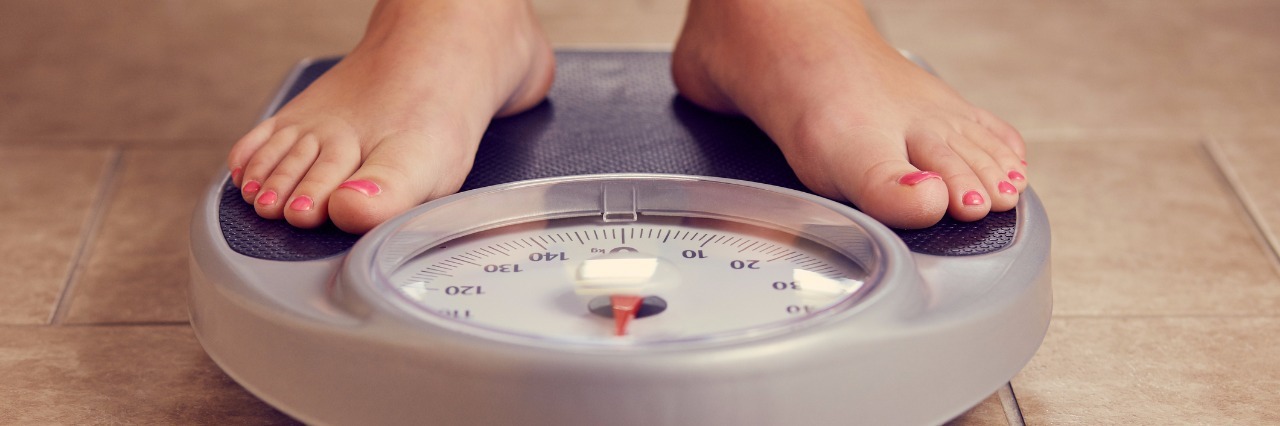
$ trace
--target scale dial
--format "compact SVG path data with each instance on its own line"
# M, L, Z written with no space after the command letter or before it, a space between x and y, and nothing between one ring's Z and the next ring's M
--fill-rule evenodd
M855 305L876 286L878 262L877 249L856 219L860 214L844 206L803 193L755 184L685 177L615 175L553 179L495 191L466 193L425 205L394 226L374 256L375 283L400 306L428 322L470 334L525 343L626 348L684 342L720 342L770 335L811 324Z

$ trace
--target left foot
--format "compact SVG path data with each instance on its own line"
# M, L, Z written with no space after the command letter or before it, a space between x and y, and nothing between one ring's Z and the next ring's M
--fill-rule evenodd
M747 115L777 143L801 181L815 192L831 198L850 201L867 214L892 227L912 229L931 226L947 214L960 221L978 221L992 211L1012 210L1026 186L1025 144L1014 127L962 99L955 91L905 58L876 32L860 3L835 0L780 1L770 0L691 0L684 28L673 55L673 76L681 94L701 106L718 112Z

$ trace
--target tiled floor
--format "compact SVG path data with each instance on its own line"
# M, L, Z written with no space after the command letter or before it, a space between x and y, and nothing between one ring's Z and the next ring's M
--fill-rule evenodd
M1280 83L1280 2L1265 0L998 1L876 0L869 7L892 42L925 56L963 95L1017 124L1030 143L1031 178L1052 219L1055 317L1043 347L1005 394L1007 408L996 394L956 423L1002 426L1018 408L1027 424L1280 424L1280 216ZM187 225L197 192L212 178L232 140L252 124L274 86L297 58L343 52L358 40L369 2L124 0L111 2L10 0L0 3L0 255L9 262L0 271L0 424L160 423L292 423L232 382L203 354L186 323ZM546 30L559 45L669 48L684 13L679 0L537 0Z

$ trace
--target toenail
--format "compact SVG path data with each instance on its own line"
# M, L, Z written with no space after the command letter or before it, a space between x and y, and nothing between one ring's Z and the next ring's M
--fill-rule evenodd
M1006 194L1016 194L1018 189L1010 183L1006 181L1001 181L998 186L999 192Z
M256 201L258 204L265 205L272 205L277 199L277 195L275 191L269 190L259 196Z
M1013 180L1024 181L1026 177L1022 174L1016 171L1011 171L1008 173L1008 177Z
M372 181L366 180L351 180L339 185L339 188L346 188L355 190L362 193L367 196L374 196L380 193L381 191L380 187Z
M239 181L243 173L243 169L239 167L235 167L231 172L231 177L233 182L238 181Z
M1026 160L1021 160L1021 164L1025 166L1028 166L1028 164Z
M242 189L244 193L249 194L254 194L258 192L261 187L260 183L251 180L245 183Z
M901 184L911 186L915 185L925 180L936 178L941 179L941 175L937 173L928 171L916 171L904 175L897 181Z
M313 204L312 199L308 196L303 195L295 198L289 205L290 209L297 211L307 211L311 210Z
M976 191L968 191L963 195L962 200L964 205L971 206L975 206L984 204L984 199L980 193Z

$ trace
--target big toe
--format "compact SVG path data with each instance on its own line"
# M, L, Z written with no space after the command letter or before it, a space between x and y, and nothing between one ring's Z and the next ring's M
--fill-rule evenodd
M458 153L440 152L445 149L429 150L428 146L451 147L458 144L429 144L424 135L413 133L404 133L391 136L377 144L357 171L331 194L328 201L328 213L332 221L338 228L351 233L363 233L421 203L456 191L470 166Z
M842 189L860 210L888 226L901 229L916 229L930 226L938 222L946 214L948 205L947 188L939 173L919 170L904 160L894 160L869 169L856 179L847 177L840 178L851 183L853 189Z
M845 140L857 141L849 144L823 144L837 150L803 158L824 159L816 162L795 162L797 172L810 188L826 196L839 196L852 202L863 212L888 226L903 229L916 229L930 226L938 222L948 211L948 189L940 175L934 172L921 170L908 161L906 153L901 150L902 142L886 143L883 139L891 136L865 133L846 135Z

